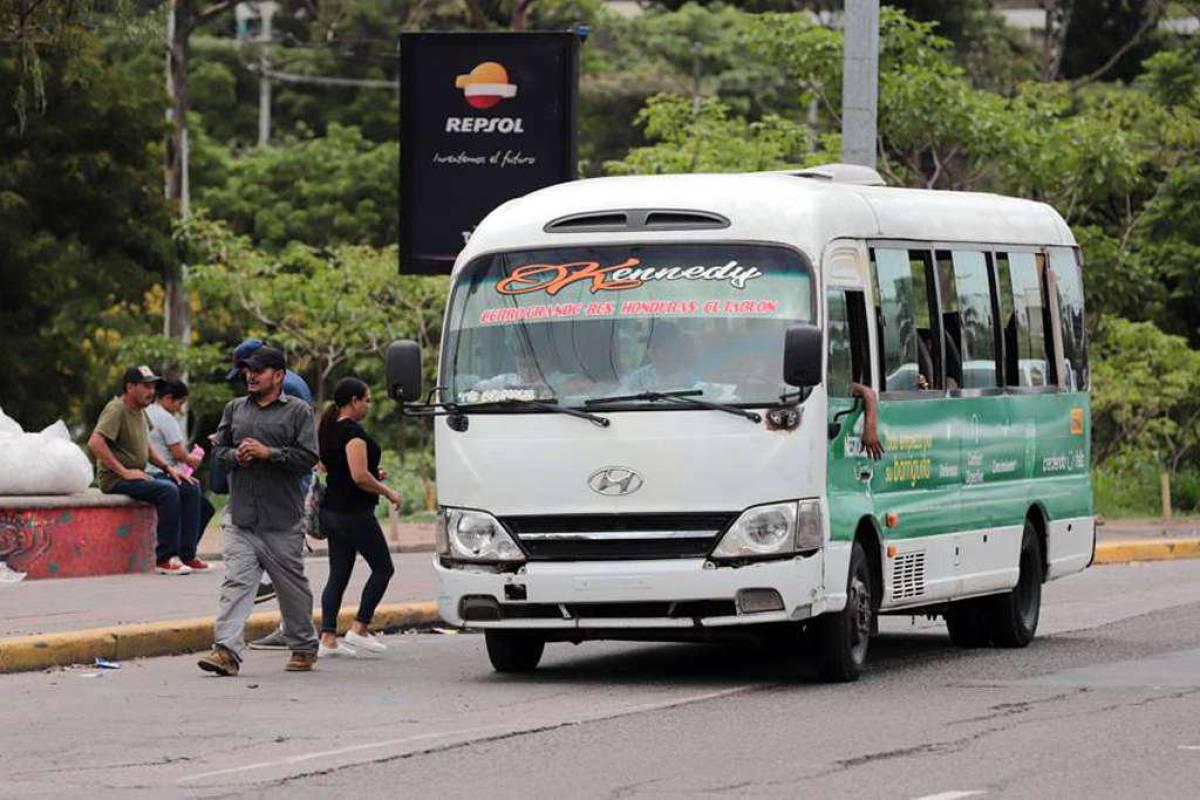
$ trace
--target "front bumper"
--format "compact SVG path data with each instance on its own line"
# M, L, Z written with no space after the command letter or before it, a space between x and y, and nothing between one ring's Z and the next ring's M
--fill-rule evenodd
M543 630L602 629L678 631L684 629L723 628L800 620L832 609L824 589L822 552L813 555L737 566L707 566L704 559L585 562L529 562L519 573L499 574L480 570L446 568L435 555L434 564L439 581L438 605L442 618L452 624L481 629ZM741 590L774 589L783 601L781 610L744 613L735 604ZM494 619L464 618L464 597L467 605L494 601L500 611Z

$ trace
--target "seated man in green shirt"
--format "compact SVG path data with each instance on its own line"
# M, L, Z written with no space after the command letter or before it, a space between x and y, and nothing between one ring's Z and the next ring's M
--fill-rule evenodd
M168 575L188 575L193 570L181 560L181 515L198 516L199 488L196 480L182 475L148 444L150 427L145 410L153 401L155 384L159 379L148 366L130 367L124 374L121 395L112 398L104 408L87 443L96 459L98 484L104 493L123 494L155 505L157 512L156 572ZM149 460L165 474L157 480L144 471Z

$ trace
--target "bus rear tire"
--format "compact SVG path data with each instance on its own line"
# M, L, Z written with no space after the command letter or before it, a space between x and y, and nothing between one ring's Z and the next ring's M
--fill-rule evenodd
M991 636L990 624L986 602L992 598L985 598L953 602L949 605L944 616L951 641L955 646L962 648L978 648L987 646L990 642Z
M865 664L874 616L874 599L871 572L861 543L856 540L852 547L847 584L847 602L843 610L818 616L813 622L815 628L817 672L820 680L826 682L852 682L857 680Z
M1011 648L1026 647L1034 638L1039 620L1043 566L1040 538L1034 524L1029 520L1025 521L1020 554L1018 583L1010 592L990 598L990 635L996 645Z
M494 670L503 673L527 673L536 670L544 651L545 641L541 637L517 631L485 630L485 639L488 656Z

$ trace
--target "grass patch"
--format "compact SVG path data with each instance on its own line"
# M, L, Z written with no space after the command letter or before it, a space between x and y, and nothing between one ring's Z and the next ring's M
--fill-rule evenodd
M1096 513L1108 519L1117 519L1135 517L1160 517L1162 512L1159 468L1154 465L1142 465L1117 472L1109 472L1102 469L1092 469L1092 480ZM1200 510L1200 470L1186 469L1173 476L1171 483L1172 507L1175 514L1193 514Z

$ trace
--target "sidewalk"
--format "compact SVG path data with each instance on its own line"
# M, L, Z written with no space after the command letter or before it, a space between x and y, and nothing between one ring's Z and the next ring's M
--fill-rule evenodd
M0 586L0 673L49 667L57 664L90 663L97 654L109 658L130 658L205 649L211 642L211 624L224 567L217 561L213 572L186 576L133 575L32 581ZM435 603L436 587L430 552L433 538L432 525L405 524L392 540L393 550L426 550L393 554L396 572L375 620L381 628L436 624L438 620ZM1200 519L1162 520L1119 520L1099 526L1096 565L1200 556ZM259 605L247 628L249 638L269 631L278 624L277 604L273 601ZM340 624L348 624L369 570L361 560L345 596ZM326 557L318 554L305 560L314 595L314 611L319 611L319 599L328 571ZM211 528L202 543L201 552L208 553L220 547L220 533Z
M433 523L398 522L393 524L388 521L382 521L381 526L393 553L428 552L433 550L435 536ZM209 525L199 543L198 549L200 557L206 560L223 559L223 532L218 518L214 520ZM309 543L313 548L313 555L325 556L326 551L325 542L310 539Z
M125 575L67 579L27 580L11 586L0 586L0 640L23 635L57 633L130 624L173 621L214 615L224 570L222 562L214 562L214 570L185 576ZM431 600L435 595L435 583L430 552L392 555L396 570L383 600L384 605ZM306 570L314 596L314 611L319 611L320 599L328 574L328 560L322 556L306 558ZM370 568L359 558L343 601L343 608L356 606ZM278 611L277 603L270 601L256 605L256 611Z

